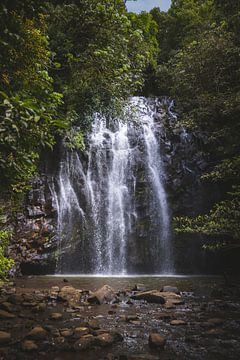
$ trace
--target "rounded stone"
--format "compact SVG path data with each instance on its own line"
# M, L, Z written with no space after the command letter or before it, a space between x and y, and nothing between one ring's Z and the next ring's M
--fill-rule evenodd
M5 344L10 342L11 338L11 334L7 332L3 331L0 331L0 344Z
M22 344L22 350L25 351L31 352L32 351L36 351L38 348L37 344L34 341L30 340L25 340Z
M153 348L164 348L164 347L166 343L166 339L161 335L157 333L151 333L149 336L149 346Z

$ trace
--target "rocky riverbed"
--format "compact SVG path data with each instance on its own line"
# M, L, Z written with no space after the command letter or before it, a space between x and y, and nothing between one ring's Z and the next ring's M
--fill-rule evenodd
M199 359L213 360L220 359L239 359L240 349L240 288L238 284L225 284L221 278L187 278L183 279L153 278L128 278L122 279L104 278L23 277L2 286L0 290L0 360L29 359L75 360L80 359L116 360Z

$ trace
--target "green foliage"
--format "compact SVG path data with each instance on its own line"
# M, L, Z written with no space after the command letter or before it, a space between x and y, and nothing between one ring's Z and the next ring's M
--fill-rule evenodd
M54 57L54 62L58 64L53 74L58 86L64 94L67 112L76 111L80 116L77 123L84 130L85 124L83 119L90 113L108 105L114 98L123 99L131 95L143 85L143 73L148 64L153 62L157 51L157 44L155 39L156 25L149 14L128 14L122 0L95 0L91 1L81 0L76 3L65 2L61 5L54 6L50 4L49 30L50 42Z
M78 129L71 128L66 134L64 138L64 142L65 146L71 150L77 149L76 150L84 151L85 150L85 146L84 135L81 130L76 130Z
M200 215L194 218L184 217L176 217L174 226L177 233L198 233L208 235L222 236L224 240L221 244L217 243L217 248L227 247L232 246L236 247L240 247L239 241L240 237L240 191L236 191L232 193L232 199L229 199L216 204L214 206L210 213L205 215Z
M5 254L8 244L10 236L10 232L6 230L1 230L0 228L0 280L6 280L9 274L9 272L12 268L14 266L14 262L13 260L6 257Z
M36 170L41 149L46 146L52 147L54 143L54 134L55 130L64 126L64 122L60 120L57 112L63 98L60 94L53 91L53 80L47 72L50 65L50 55L45 29L45 24L43 16L39 16L36 20L26 18L25 7L17 3L15 8L8 2L0 7L0 18L1 22L0 29L0 84L1 88L0 95L0 179L1 187L7 189L11 186L16 191L25 190L29 179Z
M178 111L182 125L201 137L201 151L209 160L210 165L201 176L202 180L221 184L221 201L213 205L210 213L191 218L178 216L175 220L175 228L177 232L196 233L218 236L220 241L213 245L214 250L239 244L240 236L240 199L239 195L240 181L240 147L239 140L240 124L239 120L240 100L240 58L239 35L239 8L235 2L224 2L220 0L198 1L191 0L185 1L177 0L172 2L172 7L165 15L155 9L152 13L159 26L158 37L159 41L164 38L162 54L155 75L155 87L159 93L164 85L160 84L163 78L161 74L165 72L169 85L165 87L178 102ZM163 34L167 30L167 41ZM164 19L161 25L159 19ZM167 50L171 56L167 57Z

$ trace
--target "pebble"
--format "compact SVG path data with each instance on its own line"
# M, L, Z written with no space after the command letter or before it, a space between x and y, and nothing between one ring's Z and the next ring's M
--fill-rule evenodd
M153 348L164 348L165 344L166 344L166 340L165 337L164 337L158 333L151 333L149 336L149 346Z

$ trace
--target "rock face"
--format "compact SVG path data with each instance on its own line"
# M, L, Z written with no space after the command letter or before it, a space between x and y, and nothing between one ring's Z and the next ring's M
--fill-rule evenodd
M57 248L57 238L56 205L52 197L47 176L43 170L42 175L32 180L31 189L28 193L25 203L26 203L26 208L21 212L17 213L15 223L11 225L14 226L14 233L8 250L9 254L15 261L15 272L25 274L47 274L54 273L56 265L56 261L54 253Z
M56 252L58 244L57 210L58 205L52 189L58 185L51 179L58 178L62 151L60 144L57 144L53 152L45 154L40 170L41 176L35 178L26 199L25 206L17 215L13 239L9 247L9 255L15 260L17 273L30 274L50 274L55 272L56 266ZM192 216L198 213L207 212L214 201L218 200L218 192L214 187L199 182L201 173L208 165L198 144L204 139L204 135L200 135L197 139L195 134L187 132L178 122L176 118L172 113L170 104L163 103L159 108L154 120L158 125L159 131L157 135L161 140L161 151L166 172L165 184L173 215L180 214ZM136 203L137 221L127 248L127 256L128 272L133 273L143 273L143 263L146 274L158 271L156 264L152 264L151 260L153 256L149 256L152 250L147 253L142 249L147 249L153 235L149 220L147 206L151 197L146 187L146 176L144 177L144 163L142 163L137 172L136 192L135 197ZM182 245L179 249L176 245L174 256L176 273L213 273L212 269L217 269L215 255L206 255L202 250L203 239L194 235L194 243L192 239L192 235L184 236L184 242L181 242L181 235L177 236ZM76 227L73 232L78 238L85 239L84 225L80 229ZM75 251L77 255L64 253L65 258L71 269L71 262L73 255L79 260L79 252ZM130 141L133 149L138 141L134 137L134 129ZM84 257L89 259L92 255L90 250L84 252ZM92 269L87 260L87 271L92 272ZM78 154L84 159L83 164L87 163L84 154ZM83 190L78 188L77 193ZM222 262L219 269L222 270Z
M116 296L115 293L114 289L107 285L104 285L103 287L99 289L95 292L88 298L88 302L91 304L99 304L108 303L114 300Z
M165 299L162 295L162 293L157 290L151 290L153 291L140 292L133 295L130 297L134 300L144 300L148 302L148 303L152 303L163 304L165 303Z
M149 346L153 348L160 348L160 349L164 348L165 344L166 344L166 340L163 336L158 333L151 333L149 336Z

